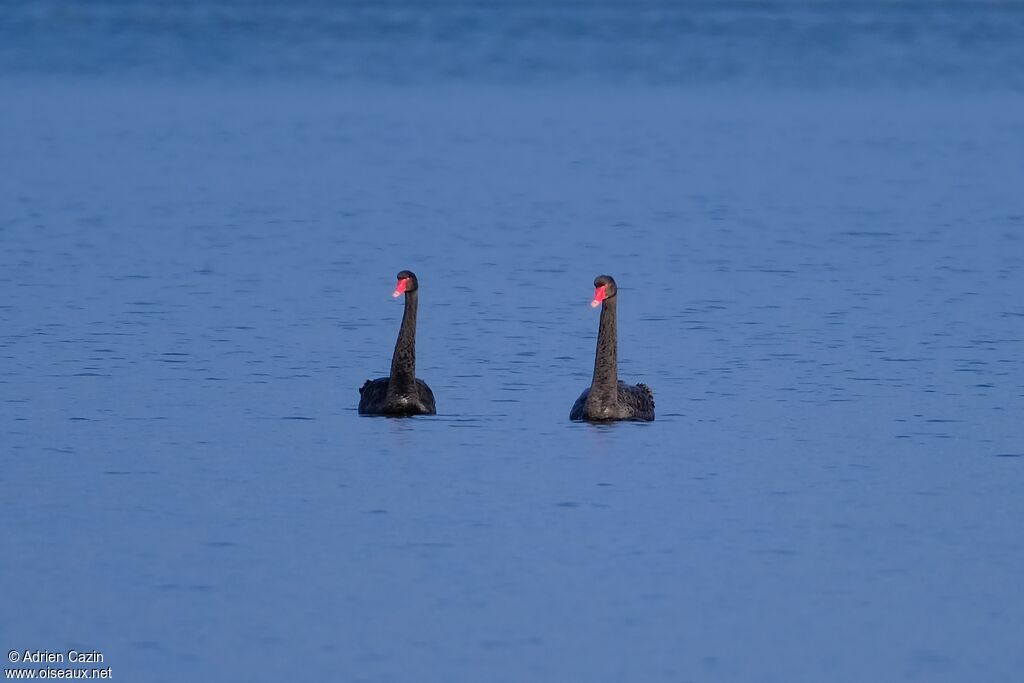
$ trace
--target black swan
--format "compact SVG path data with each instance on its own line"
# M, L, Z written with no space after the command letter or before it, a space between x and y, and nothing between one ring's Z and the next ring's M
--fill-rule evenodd
M653 394L650 388L643 383L632 386L617 379L617 287L613 278L602 274L594 280L595 294L591 307L602 305L592 385L582 393L573 406L569 416L571 420L601 421L622 420L653 421L655 417L655 406Z
M373 415L406 416L423 414L430 415L436 414L435 400L432 392L426 383L415 376L415 340L418 299L418 279L412 271L404 270L397 274L398 281L393 296L405 295L404 315L393 355L390 376L368 381L360 388L359 414Z

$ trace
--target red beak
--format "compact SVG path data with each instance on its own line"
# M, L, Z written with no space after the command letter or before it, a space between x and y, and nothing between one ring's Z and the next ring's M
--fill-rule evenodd
M403 278L398 281L396 287L393 293L393 297L397 298L398 297L405 292L408 284L408 278Z
M606 290L607 285L603 285L596 288L594 298L591 303L591 307L596 307L600 305L607 295Z

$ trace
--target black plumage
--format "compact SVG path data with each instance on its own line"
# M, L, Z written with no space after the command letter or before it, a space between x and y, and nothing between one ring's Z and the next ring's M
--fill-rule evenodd
M646 384L629 385L617 379L617 288L614 279L605 274L595 279L596 296L594 305L600 302L602 306L592 385L583 392L574 404L570 413L570 420L601 421L625 420L650 421L655 420L655 404L652 390Z
M412 271L403 270L398 275L398 284L395 295L404 294L405 300L403 319L393 355L390 376L366 381L360 389L359 413L366 415L406 416L425 414L430 415L436 414L436 406L433 393L427 384L415 376L416 355L415 344L418 301L418 279Z

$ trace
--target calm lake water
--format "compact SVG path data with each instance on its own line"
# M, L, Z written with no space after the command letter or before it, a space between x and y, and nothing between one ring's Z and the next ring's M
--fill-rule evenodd
M0 66L0 445L0 585L4 588L0 643L9 649L98 650L123 680L568 681L1016 681L1023 668L1024 572L1024 367L1024 96L1018 88L1020 14L1015 7L943 10L966 20L913 24L913 6L828 15L824 5L689 6L709 64L736 59L744 68L686 78L674 32L624 31L621 70L598 29L635 16L619 5L570 4L556 13L571 31L527 29L505 66L484 60L463 73L438 66L468 59L458 49L516 36L511 5L481 5L463 33L418 34L466 5L407 5L414 38L364 30L355 44L330 38L336 10L308 3L302 28L319 39L293 44L268 21L269 5L190 4L164 15L151 4L28 3L1 21ZM590 378L599 315L589 307L594 275L609 272L620 284L620 377L652 386L659 415L653 424L570 424L567 411ZM397 270L414 269L421 282L418 373L437 395L437 417L394 420L357 416L358 386L387 372L403 308L390 297ZM794 31L818 17L840 16L818 42L846 46L800 72L802 48L757 30L768 11ZM353 63L395 44L390 64L352 76ZM954 25L991 27L984 50L960 39ZM195 52L199 31L213 31L224 63ZM291 46L262 71L262 40ZM891 23L924 27L904 41L885 37ZM777 60L756 64L756 39L778 47ZM138 61L123 60L107 36L138 47ZM252 19L230 31L211 7ZM871 71L891 43L900 68ZM604 59L573 69L584 47ZM529 68L526 54L547 55L549 67Z

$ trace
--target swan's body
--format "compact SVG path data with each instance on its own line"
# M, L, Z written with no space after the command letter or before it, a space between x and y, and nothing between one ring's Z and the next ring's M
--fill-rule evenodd
M427 383L415 377L415 341L418 300L418 282L416 276L408 270L398 273L398 284L394 296L405 295L405 305L403 319L394 351L390 376L366 381L360 389L359 413L369 415L406 416L424 414L431 415L436 414L435 398Z
M570 415L571 420L582 421L636 420L643 421L654 421L654 400L652 391L646 384L640 383L631 386L622 381L617 381L617 394L615 402L597 402L587 407L587 401L591 391L590 387L584 390L573 406Z
M359 414L370 414L400 416L423 414L431 415L436 414L435 400L432 391L422 379L416 379L414 391L407 392L398 392L390 401L387 396L390 381L390 377L383 377L373 380L367 380L359 390L360 394Z
M571 420L601 421L624 420L651 421L655 419L655 404L652 390L645 384L629 385L617 379L617 290L614 280L609 276L599 276L595 281L595 298L592 305L602 304L593 378L591 386L582 393L573 406L569 416Z

